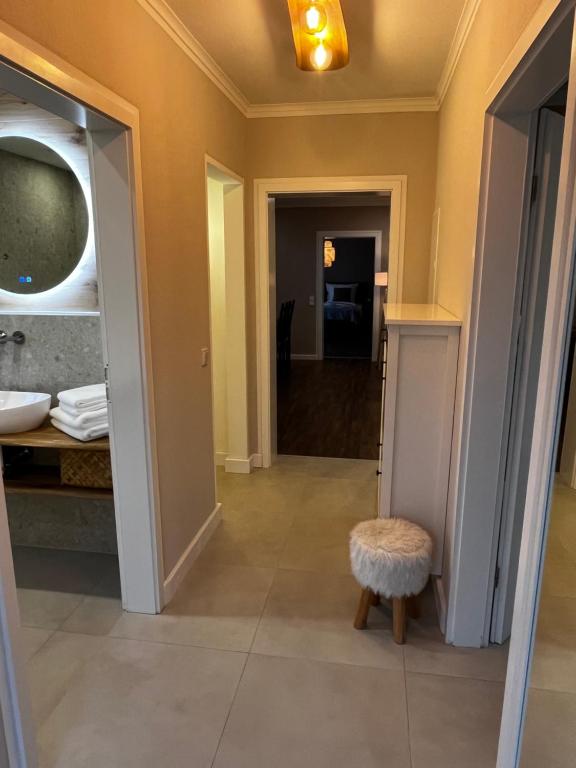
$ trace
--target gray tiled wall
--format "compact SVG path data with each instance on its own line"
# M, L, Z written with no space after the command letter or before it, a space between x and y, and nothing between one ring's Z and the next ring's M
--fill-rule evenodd
M26 334L26 343L21 346L10 343L0 347L0 390L34 391L52 393L54 400L57 393L62 390L103 381L103 360L99 316L50 316L0 315L0 328L10 334L19 329Z
M0 347L0 390L48 392L56 405L56 394L61 390L103 381L103 360L99 316L44 316L0 315L0 328L10 334L19 329L26 334L26 343L20 346L9 343ZM37 495L9 496L7 498L12 541L14 545L35 546L101 552L116 552L116 538L113 502Z

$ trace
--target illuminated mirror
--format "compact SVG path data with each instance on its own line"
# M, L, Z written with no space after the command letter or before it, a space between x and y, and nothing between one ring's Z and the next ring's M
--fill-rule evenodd
M86 246L89 227L89 216L85 195L76 174L59 154L41 142L29 138L5 136L0 138L0 289L19 294L34 294L47 291L63 282L78 266Z

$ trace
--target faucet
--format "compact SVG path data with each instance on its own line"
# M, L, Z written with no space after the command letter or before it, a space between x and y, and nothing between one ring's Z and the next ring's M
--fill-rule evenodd
M5 330L0 330L0 345L4 345L9 342L12 342L19 345L24 344L26 340L26 337L24 333L20 331L15 331L12 335L8 335Z

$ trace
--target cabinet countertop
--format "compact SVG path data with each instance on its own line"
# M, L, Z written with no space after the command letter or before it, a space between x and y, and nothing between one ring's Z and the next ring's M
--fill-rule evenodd
M384 304L383 307L384 317L387 325L414 325L461 326L462 321L438 304L420 304L400 303Z
M0 435L0 446L15 446L77 450L92 451L109 451L109 438L105 437L86 442L79 441L56 429L49 422L36 429L25 432Z

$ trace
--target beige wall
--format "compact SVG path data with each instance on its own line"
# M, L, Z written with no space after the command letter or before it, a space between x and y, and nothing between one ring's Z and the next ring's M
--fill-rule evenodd
M296 301L293 320L292 353L316 355L316 307L309 304L309 296L316 296L317 232L329 230L369 230L382 232L382 263L385 270L388 260L388 239L390 210L388 206L358 207L331 207L277 208L276 223L277 303L291 299Z
M4 0L0 13L1 18L136 105L140 109L146 248L147 253L153 370L155 389L165 572L169 572L216 503L214 498L210 369L200 367L200 348L209 344L208 271L204 157L207 152L240 174L244 174L246 120L151 18L135 0L72 3L68 0L36 0L33 4L19 0Z
M210 368L199 367L200 348L209 342L209 295L204 156L206 152L245 178L340 175L406 174L408 178L405 267L405 299L418 302L426 298L432 210L434 199L438 116L434 113L415 113L246 120L171 40L135 0L72 3L68 0L35 0L33 6L21 0L3 0L0 18L133 103L140 111L144 203L153 368L155 385L161 506L165 568L168 573L214 506ZM254 272L251 185L246 188L249 395L251 450L256 450L255 276Z
M486 94L489 86L527 24L540 4L540 0L482 0L480 7L440 112L438 144L437 190L436 205L441 209L439 240L438 301L459 316L465 316L468 308L471 285L477 217Z
M419 302L426 301L428 280L432 216L434 204L437 152L437 131L438 115L434 113L394 113L388 114L326 116L255 119L248 120L247 161L252 178L407 174L407 192L404 295L406 301ZM256 450L257 440L256 390L255 283L253 252L253 224L251 208L248 204L247 234L248 258L247 264L249 355L250 431L252 450Z
M471 293L478 208L484 121L487 90L529 21L541 3L536 0L482 0L447 94L441 108L439 125L436 205L440 210L438 257L438 302L463 319L458 390L458 400L461 404L466 371L465 366L468 329L467 325ZM449 590L451 557L456 520L455 490L452 486L446 533L444 578L445 588ZM456 412L454 463L458 460L462 411L461 407Z

